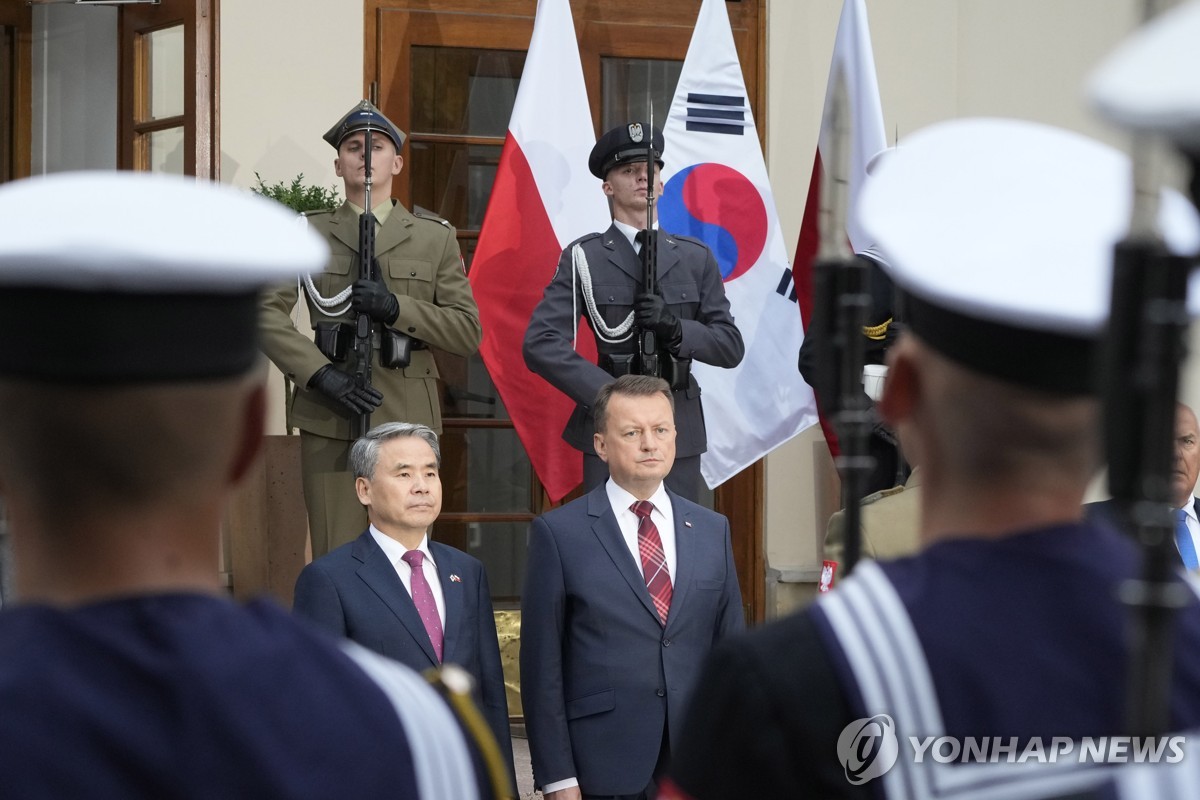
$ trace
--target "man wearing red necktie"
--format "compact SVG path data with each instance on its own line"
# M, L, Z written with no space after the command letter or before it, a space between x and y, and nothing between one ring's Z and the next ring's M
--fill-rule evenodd
M727 519L668 490L662 482L674 463L676 434L671 389L656 377L625 375L601 389L595 402L595 452L609 467L610 479L584 496L532 521L526 582L522 603L521 689L536 783L549 800L577 798L653 798L655 783L669 756L670 742L681 735L682 713L692 694L701 661L716 643L745 627Z

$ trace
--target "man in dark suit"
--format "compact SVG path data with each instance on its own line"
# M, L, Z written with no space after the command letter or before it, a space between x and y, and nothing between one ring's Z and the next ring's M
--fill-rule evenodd
M691 360L729 369L741 362L745 345L732 317L717 262L708 247L697 239L656 232L658 291L645 290L640 237L647 223L648 136L659 168L664 144L661 132L643 123L633 123L612 129L599 139L589 157L589 169L600 181L612 209L613 223L605 232L589 234L565 248L555 274L530 319L523 350L528 368L574 400L577 405L563 433L564 440L583 453L584 487L589 490L605 482L609 471L592 450L593 416L592 402L600 388L617 376L637 371L638 330L654 330L659 344L659 358L672 389L678 434L676 463L666 480L671 489L694 502L700 489L700 456L708 449L700 387L690 372ZM581 315L593 330L599 352L599 366L575 352L575 339ZM662 195L661 177L651 164L656 196Z
M511 773L513 764L506 695L489 587L483 564L466 553L429 539L428 530L441 512L440 451L437 435L426 425L395 422L378 425L353 445L350 456L357 494L368 513L371 526L355 540L308 564L297 579L293 610L338 634L420 671L446 663L460 664L476 679L475 699L485 716Z
M701 662L713 645L745 627L727 519L681 497L662 484L674 461L676 438L670 391L665 381L654 377L627 375L604 387L595 400L595 450L609 467L611 479L587 495L535 519L531 527L527 575L522 604L522 693L535 781L548 798L653 798L654 783L669 756L670 744L682 734L682 712L691 697Z
M1181 565L1194 572L1200 567L1197 558L1200 548L1200 521L1197 516L1197 499L1193 493L1200 474L1200 429L1195 412L1187 404L1179 403L1176 411L1173 467L1172 472L1172 507L1175 517L1175 539ZM1084 505L1090 519L1114 525L1128 531L1133 525L1116 500L1110 499Z

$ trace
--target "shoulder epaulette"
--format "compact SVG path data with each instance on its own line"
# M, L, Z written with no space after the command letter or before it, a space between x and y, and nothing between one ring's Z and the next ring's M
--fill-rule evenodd
M864 506L878 501L882 499L902 493L907 488L903 485L898 485L890 488L878 491L861 499L860 505Z
M592 232L580 237L569 244L566 249L569 249L576 244L581 244L586 241L601 237L604 232L596 231L597 232Z
M425 209L419 208L414 208L411 213L415 218L438 223L448 228L452 227L449 221Z
M311 218L322 215L328 215L333 213L336 209L334 208L325 208L327 209L311 210L302 212L301 215L306 218Z

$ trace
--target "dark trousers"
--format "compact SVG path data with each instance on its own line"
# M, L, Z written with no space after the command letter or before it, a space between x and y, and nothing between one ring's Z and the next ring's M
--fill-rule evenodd
M701 484L700 455L676 459L670 472L664 481L668 488L687 499L697 503ZM607 464L594 453L584 453L583 458L583 484L585 493L607 481L609 474Z

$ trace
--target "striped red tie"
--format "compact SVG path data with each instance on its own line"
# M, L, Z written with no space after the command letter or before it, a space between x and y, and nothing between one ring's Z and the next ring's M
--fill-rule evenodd
M638 545L646 584L661 621L665 627L673 592L671 580L658 530L650 516L655 507L648 501L637 501L629 509L639 518L638 535Z

